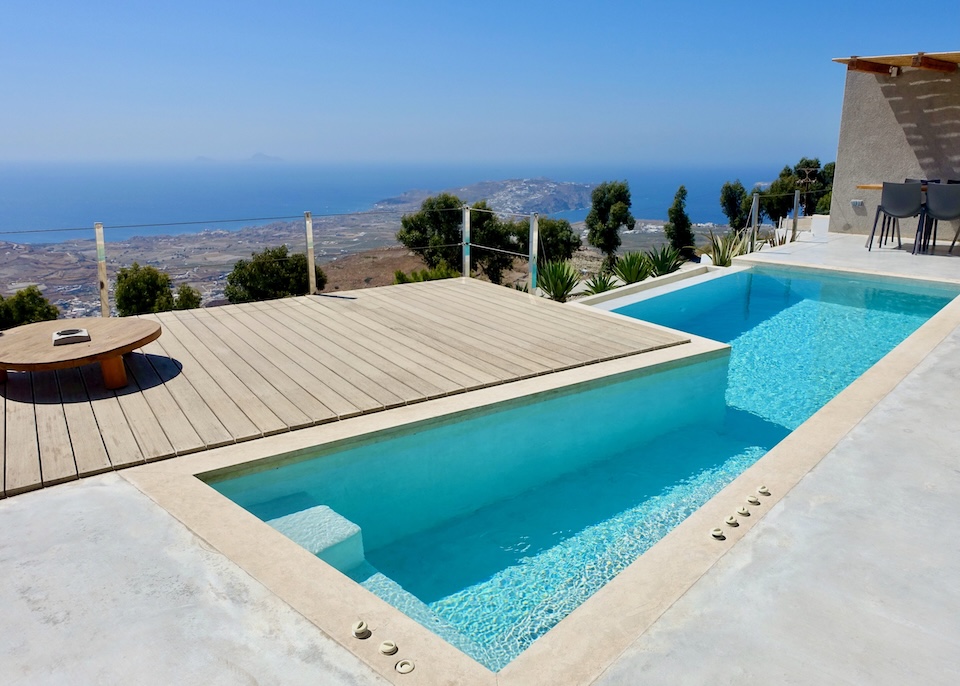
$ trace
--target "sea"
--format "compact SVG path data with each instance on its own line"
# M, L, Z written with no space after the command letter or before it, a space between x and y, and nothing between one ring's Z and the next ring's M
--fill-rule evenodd
M103 222L108 241L140 236L191 233L209 229L234 229L265 224L278 219L302 217L305 210L317 215L356 213L368 210L377 202L413 190L439 191L485 181L541 177L559 181L591 183L613 180L628 180L631 189L633 215L639 219L664 220L679 185L687 187L687 213L695 223L725 223L719 204L719 192L724 181L740 179L747 188L774 179L783 163L722 167L676 167L615 165L501 164L317 164L278 162L219 163L201 161L182 163L0 163L0 241L20 243L48 243L93 236L94 222ZM588 207L551 215L575 221L585 219Z

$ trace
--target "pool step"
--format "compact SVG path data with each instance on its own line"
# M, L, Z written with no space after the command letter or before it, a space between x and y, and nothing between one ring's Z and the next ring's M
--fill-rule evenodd
M364 560L364 551L361 527L343 517L327 506L320 505L267 521L271 526L295 542L340 571L345 571L360 565Z

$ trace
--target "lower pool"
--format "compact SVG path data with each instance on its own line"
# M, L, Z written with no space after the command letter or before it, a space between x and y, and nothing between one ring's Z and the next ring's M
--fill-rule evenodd
M751 269L617 308L618 312L731 343L731 353L650 373L637 372L497 405L487 409L371 435L356 443L319 447L315 456L277 468L211 482L212 486L492 670L498 671L731 481L956 295L958 289L780 270Z

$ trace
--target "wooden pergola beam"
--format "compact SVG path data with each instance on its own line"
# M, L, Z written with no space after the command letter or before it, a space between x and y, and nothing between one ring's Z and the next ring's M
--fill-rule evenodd
M918 68L948 73L952 73L958 70L958 65L955 63L928 57L922 52L912 57L911 66Z
M847 71L855 71L895 76L899 74L901 68L885 64L871 61L854 57L853 56L847 66Z

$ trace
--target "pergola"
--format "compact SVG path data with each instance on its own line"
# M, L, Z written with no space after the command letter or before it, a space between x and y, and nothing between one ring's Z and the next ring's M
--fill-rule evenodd
M847 71L855 71L895 76L899 75L904 67L909 67L948 73L956 72L960 63L960 52L929 53L919 52L914 54L891 55L868 57L852 56L848 58L836 58L832 61L847 65Z

